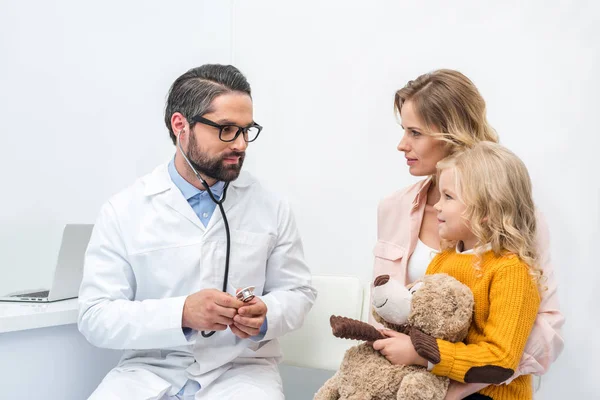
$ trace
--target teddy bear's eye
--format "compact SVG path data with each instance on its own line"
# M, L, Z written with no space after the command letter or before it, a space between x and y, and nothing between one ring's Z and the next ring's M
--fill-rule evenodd
M418 282L414 284L409 291L410 294L413 295L414 295L415 292L420 289L420 288L423 284L423 282Z

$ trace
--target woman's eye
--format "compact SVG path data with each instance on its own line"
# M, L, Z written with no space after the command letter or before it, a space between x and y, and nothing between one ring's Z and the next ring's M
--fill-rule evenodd
M420 136L421 134L421 133L415 130L412 130L411 133L412 136L415 137Z

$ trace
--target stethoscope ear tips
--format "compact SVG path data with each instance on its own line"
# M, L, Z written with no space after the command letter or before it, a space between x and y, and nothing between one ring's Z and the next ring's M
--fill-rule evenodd
M238 299L244 302L248 302L252 300L255 297L254 292L255 287L254 286L250 286L242 289L237 292L236 297Z

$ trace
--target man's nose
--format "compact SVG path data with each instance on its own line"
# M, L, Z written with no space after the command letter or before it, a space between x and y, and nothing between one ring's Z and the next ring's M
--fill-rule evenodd
M236 139L232 142L231 143L231 147L233 150L240 151L245 151L248 145L249 144L245 141L244 134L240 133Z

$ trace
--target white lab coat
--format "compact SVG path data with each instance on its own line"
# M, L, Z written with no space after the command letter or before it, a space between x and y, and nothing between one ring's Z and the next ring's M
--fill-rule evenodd
M227 370L226 364L236 359L249 357L278 358L281 354L277 338L301 326L316 297L309 270L304 260L302 245L289 205L266 190L249 174L244 172L230 184L224 204L231 232L231 251L228 292L234 294L234 287L254 286L268 308L267 317L268 329L261 341L239 339L229 330L218 332L209 338L203 338L196 332L186 337L181 326L183 305L187 295L208 288L222 289L225 259L226 239L223 220L217 207L206 229L171 179L165 163L107 202L102 208L86 252L84 274L79 296L79 329L89 342L99 347L127 350L114 372L126 371L138 382L113 387L116 392L129 385L132 389L127 398L136 399L135 386L149 393L165 392L173 396L190 377L205 387Z

